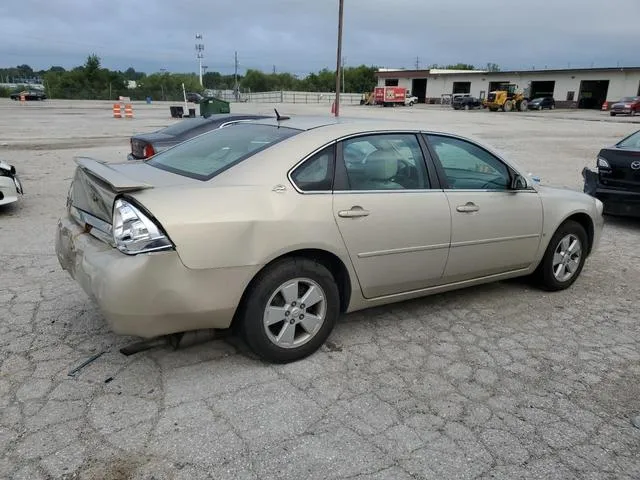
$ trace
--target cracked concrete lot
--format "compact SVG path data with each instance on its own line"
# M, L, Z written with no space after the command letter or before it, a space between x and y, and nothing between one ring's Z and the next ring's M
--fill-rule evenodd
M135 104L135 120L112 120L110 103L53 101L23 105L0 100L0 157L17 166L27 192L21 204L0 210L0 478L15 479L361 479L640 479L640 432L629 420L640 411L640 265L638 221L608 218L600 248L588 261L579 281L569 290L551 295L519 281L494 284L357 313L342 318L326 346L312 357L294 364L275 366L256 361L235 338L204 341L179 350L163 347L126 357L118 351L132 340L110 333L96 307L60 267L54 254L54 229L64 206L75 155L85 154L113 161L125 159L131 133L156 129L170 123L168 106ZM625 120L611 122L598 112L491 113L482 111L462 112L422 107L387 109L354 106L344 108L343 115L407 118L434 129L449 130L487 140L548 183L581 190L581 168L594 165L597 150L640 127ZM281 114L330 114L329 106L279 105ZM272 105L234 105L236 111L271 112ZM103 350L104 354L70 378L67 372Z

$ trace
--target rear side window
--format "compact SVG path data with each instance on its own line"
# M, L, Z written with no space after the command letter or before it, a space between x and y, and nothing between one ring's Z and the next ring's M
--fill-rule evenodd
M292 172L291 179L298 189L304 192L332 191L333 184L335 155L335 144L315 154Z
M200 180L208 180L257 153L302 131L295 129L268 125L248 124L236 124L201 135L157 155L147 162L150 165L177 174Z

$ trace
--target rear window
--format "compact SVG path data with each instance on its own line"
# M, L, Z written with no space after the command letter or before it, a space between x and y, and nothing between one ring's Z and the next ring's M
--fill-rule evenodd
M188 131L202 126L211 123L209 119L202 117L196 118L189 118L181 120L180 121L161 130L162 134L175 135L180 135Z
M215 130L194 138L175 147L160 153L150 159L147 163L155 167L181 175L201 180L208 180L264 149L296 134L302 131L297 129L267 125L249 124L237 124L221 129Z

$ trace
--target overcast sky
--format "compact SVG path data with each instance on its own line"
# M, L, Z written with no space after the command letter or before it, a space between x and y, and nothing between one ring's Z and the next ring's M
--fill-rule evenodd
M37 69L60 65L66 68L82 64L89 53L96 52L108 68L124 70L130 66L149 73L165 69L175 72L198 70L194 47L196 33L203 33L205 64L212 71L233 72L234 51L238 51L240 71L251 68L292 72L301 75L326 67L335 68L337 33L338 0L22 0L18 2L2 1L0 8L0 68L26 63ZM419 56L419 66L464 62L480 66L493 61L503 68L554 68L627 65L640 65L640 0L544 0L531 2L490 0L345 0L343 55L348 65L361 64L413 68Z

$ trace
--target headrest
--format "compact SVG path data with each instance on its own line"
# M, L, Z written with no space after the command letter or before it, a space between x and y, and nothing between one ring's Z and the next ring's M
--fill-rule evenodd
M398 163L394 156L394 152L379 150L374 152L373 152L367 157L366 164L366 176L371 180L388 180L394 177L397 173L398 167Z

